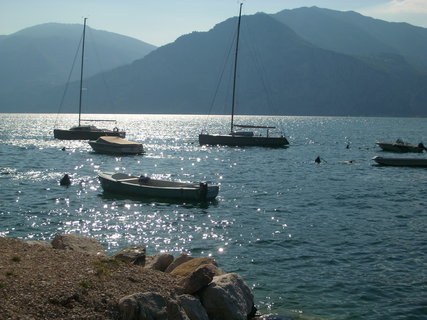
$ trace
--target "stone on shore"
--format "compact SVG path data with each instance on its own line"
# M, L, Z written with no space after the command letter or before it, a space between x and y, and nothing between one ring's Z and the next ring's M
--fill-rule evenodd
M105 250L102 244L98 240L84 236L73 234L57 234L54 238L51 243L53 248L56 249L69 250L86 253L86 254L100 256L106 256Z
M167 303L165 299L161 295L154 293L148 292L150 293L139 293L127 296L119 300L119 309L121 314L122 320L135 320L168 319L167 314Z
M210 320L245 320L254 316L256 310L254 306L253 296L250 289L239 275L235 273L229 273L219 276L215 276L210 284L200 292L200 299L208 314Z
M166 268L165 272L169 273L173 270L178 266L190 260L194 259L195 258L187 254L183 253L184 254L181 254L173 260L173 262Z
M217 264L214 259L207 257L202 257L198 258L194 258L178 266L170 272L170 273L174 275L187 276L194 272L196 269L202 265L209 264L211 264L217 267Z
M141 245L133 245L128 247L127 247L117 252L112 255L112 258L122 261L132 263L136 265L144 266L145 265L146 255L146 247Z
M145 268L147 269L156 270L164 272L169 265L171 264L174 259L173 255L169 254L157 254L159 255L148 256L146 257L145 264Z
M213 277L222 274L222 273L217 267L212 264L205 264L200 266L193 272L181 280L180 284L183 288L183 292L187 294L192 294L207 286L213 279Z
M177 299L178 304L183 308L186 314L189 318L191 320L209 320L207 313L205 309L202 305L199 299L198 299L192 295L186 294L182 295L180 295Z
M196 318L198 317L189 318L186 313L184 308L175 300L170 297L166 298L159 294L150 292L139 293L124 297L119 302L119 308L122 320L161 320L165 319L184 320L203 320L203 318ZM199 314L200 310L198 310Z

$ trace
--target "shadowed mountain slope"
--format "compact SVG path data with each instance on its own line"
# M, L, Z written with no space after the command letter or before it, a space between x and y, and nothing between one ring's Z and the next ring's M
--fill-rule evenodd
M412 88L424 85L423 79L402 59L389 68L368 57L363 58L320 48L305 40L286 25L265 14L242 17L242 40L240 49L237 112L244 114L325 115L400 115L408 111L408 101L414 102L418 97ZM207 113L211 108L211 101L227 56L231 60L230 47L235 34L236 17L219 24L208 32L197 32L181 37L173 43L157 49L142 59L103 75L115 90L111 97L113 104L130 113ZM212 113L229 113L232 63L230 62L224 72L222 85L218 88L217 99L218 105L212 106ZM104 107L103 112L114 112L106 106L105 96L101 92L101 76L91 78L88 84L93 92L87 103L97 108ZM395 72L402 69L406 72Z
M64 84L69 76L73 62L76 56L76 61L74 71L71 75L71 79L79 79L80 56L77 50L82 37L82 25L70 24L49 23L28 28L7 36L1 36L0 41L0 98L5 105L14 104L24 95L31 95L52 86L56 86ZM97 73L108 71L119 66L128 64L135 60L143 57L156 47L141 41L110 32L95 30L87 27L87 35L85 61L85 76L89 77Z
M275 15L259 14L242 17L238 72L238 92L236 112L240 114L391 116L427 116L427 74L424 70L427 49L422 42L426 29L403 24L385 22L366 17L353 12L341 12L313 7L282 11ZM206 32L196 32L180 37L174 42L156 49L140 59L101 74L97 74L85 81L84 108L85 112L114 113L164 113L229 114L231 106L231 92L233 45L236 33L237 18L230 18ZM56 112L64 86L40 86L38 91L14 98L14 103L26 112ZM78 82L70 86L62 112L76 112L78 92Z

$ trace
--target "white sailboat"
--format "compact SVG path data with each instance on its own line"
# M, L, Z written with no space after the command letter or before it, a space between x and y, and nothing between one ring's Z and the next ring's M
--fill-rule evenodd
M199 136L199 141L200 145L217 145L240 146L250 146L273 147L282 147L289 144L288 140L283 136L269 136L269 129L275 129L275 127L269 126L244 125L236 124L234 122L236 95L236 85L238 61L241 15L243 2L241 3L239 13L237 29L237 36L234 60L233 84L231 110L231 126L229 134L210 134L202 132ZM266 135L255 135L253 131L236 131L235 128L246 129L262 129L266 130Z

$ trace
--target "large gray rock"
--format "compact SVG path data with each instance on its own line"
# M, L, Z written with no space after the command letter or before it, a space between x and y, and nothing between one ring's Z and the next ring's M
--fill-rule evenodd
M144 266L145 265L146 255L146 250L145 246L139 245L134 245L129 247L128 247L121 250L117 252L112 255L112 258L122 261L132 263L138 265Z
M230 273L214 277L212 282L200 292L200 298L202 303L208 314L210 320L246 320L249 316L253 316L255 311L254 306L253 295L250 289L239 275L235 273Z
M214 276L218 275L218 268L211 264L206 264L200 266L192 273L181 280L180 285L183 289L183 293L192 294L207 286L213 279Z
M166 269L172 262L174 258L171 254L160 254L152 256L147 256L145 260L145 268L164 272Z
M186 294L178 297L177 300L178 303L183 309L190 320L209 320L206 310L205 310L200 301L200 300L191 295Z
M124 297L119 302L119 309L122 320L207 320L203 318L189 318L186 313L184 308L175 300L171 298L166 298L156 293L139 293Z
M207 257L201 257L199 258L195 258L181 264L172 270L170 273L176 275L183 276L187 276L194 272L194 271L202 265L209 264L213 264L214 266L218 266L214 259Z
M179 305L177 301L173 299L168 299L167 302L167 318L165 319L172 320L190 320L190 319L185 312L181 305Z
M54 238L51 243L54 249L70 250L87 253L88 255L106 256L105 250L102 244L98 240L84 236L73 234L57 234Z
M167 314L167 302L165 298L158 294L154 293L137 293L120 299L119 304L119 309L122 319L123 320L161 320L168 319Z
M169 273L173 270L178 266L190 260L195 259L191 256L183 253L173 260L173 262L166 268L165 272Z

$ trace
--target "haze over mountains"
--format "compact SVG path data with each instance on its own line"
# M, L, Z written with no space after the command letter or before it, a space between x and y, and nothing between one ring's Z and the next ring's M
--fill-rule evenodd
M11 35L0 37L0 99L1 111L45 112L44 107L39 110L35 108L37 101L42 105L54 105L58 107L59 101L44 100L43 96L38 96L49 89L64 85L69 77L73 80L79 79L80 57L78 50L81 44L82 32L82 25L72 24L47 23L22 30ZM85 48L85 76L90 77L97 73L108 71L141 58L157 47L138 40L113 33L104 31L95 30L88 27L86 31L88 44ZM74 59L75 59L75 67L70 75ZM34 98L41 99L33 102Z
M391 23L366 17L354 12L341 12L313 7L282 11L271 16L263 13L242 17L238 86L238 99L237 112L243 114L319 115L382 116L427 116L427 29L403 23ZM103 63L104 67L98 75L89 66L95 59L89 56L85 62L88 78L85 84L84 108L87 112L110 113L205 113L229 114L231 96L232 46L236 31L237 18L233 17L218 24L207 32L195 32L178 38L175 42L158 48L139 41L100 31L103 41L95 34L98 56L108 57ZM0 78L0 98L1 112L57 112L69 70L80 38L81 26L49 24L27 29L9 36L0 36L0 67L2 71ZM62 112L77 112L78 82L70 84ZM72 35L65 28L77 28Z

